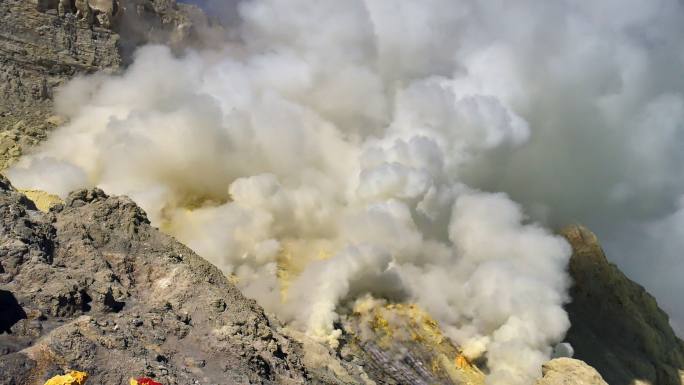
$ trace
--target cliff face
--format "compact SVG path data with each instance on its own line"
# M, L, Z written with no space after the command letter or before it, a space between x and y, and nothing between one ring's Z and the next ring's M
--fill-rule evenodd
M166 384L305 383L366 384L481 383L484 376L442 337L437 325L410 306L381 307L368 314L354 314L346 324L345 346L335 352L269 319L254 302L246 299L220 272L185 247L151 227L143 212L127 198L109 197L99 190L78 191L47 214L39 212L33 203L0 178L0 384L42 384L44 380L69 368L88 371L91 383L120 384L135 376L151 376ZM195 8L168 0L110 0L111 15L92 9L88 12L63 6L56 0L0 0L0 170L18 158L22 153L44 139L63 119L54 114L55 88L76 75L98 71L116 73L128 63L135 47L148 42L162 42L180 47L197 33L194 27L207 22ZM576 357L596 368L607 382L614 385L641 384L683 384L684 345L677 339L653 297L608 262L595 236L584 227L574 226L563 231L574 250L569 269L575 283L568 309L572 323L567 339L575 347ZM580 361L562 360L548 363L542 383L603 384L601 377ZM396 339L398 330L407 333L408 338Z
M43 12L39 11L37 3L25 0L3 0L0 4L0 168L18 157L22 151L44 139L48 131L60 122L59 118L53 116L53 89L75 75L100 70L115 71L121 66L121 59L118 53L118 35L110 30L95 27L79 20L74 14L58 17L56 9Z
M595 235L582 226L571 226L562 231L574 249L569 268L574 284L571 290L572 301L567 308L572 325L566 340L574 346L576 358L583 360L598 370L609 384L616 385L638 384L679 385L684 382L684 343L676 337L669 323L667 314L660 309L656 301L644 288L630 280L614 265L609 263Z
M456 385L460 384L479 385L485 384L485 375L463 355L461 350L444 335L437 322L427 313L415 305L403 304L388 304L378 300L364 299L357 301L352 314L344 320L345 338L345 346L341 353L343 357L350 357L363 365L366 371L378 384L397 385L423 385L427 384L442 385Z
M98 71L114 73L130 60L132 53L137 46L150 42L166 42L179 46L192 37L195 30L194 25L207 22L195 7L177 4L174 0L105 0L97 4L109 4L114 13L106 23L97 10L90 10L91 15L77 9L58 5L64 1L28 0L2 0L0 4L0 170L5 168L31 147L43 140L50 130L64 121L53 112L55 88L78 74L91 73Z

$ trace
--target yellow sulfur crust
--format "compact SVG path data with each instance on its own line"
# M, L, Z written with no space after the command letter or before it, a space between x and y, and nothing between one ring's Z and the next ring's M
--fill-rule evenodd
M33 201L37 208L42 211L45 212L49 211L50 208L58 204L64 203L63 201L59 196L55 195L39 190L18 190L22 193L30 200Z
M44 385L84 385L88 377L87 373L83 372L75 371L71 371L63 375L55 376L47 381Z

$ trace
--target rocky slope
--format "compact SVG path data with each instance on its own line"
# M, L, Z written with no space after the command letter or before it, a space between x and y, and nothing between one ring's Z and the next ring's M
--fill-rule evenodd
M164 384L307 383L313 380L302 363L300 346L282 334L253 301L247 299L214 267L174 240L151 227L143 212L130 199L108 197L99 190L79 191L71 194L64 204L56 207L48 214L43 214L23 195L11 189L5 179L0 184L0 300L3 304L3 316L0 322L0 371L3 384L42 384L46 379L67 369L78 369L90 374L90 384L124 384L131 377L145 375L161 380Z
M644 288L630 280L614 265L609 263L595 235L583 226L570 226L562 232L571 244L574 252L570 262L569 270L575 284L571 290L572 301L567 308L572 324L567 339L575 349L575 356L596 368L610 385L646 384L659 385L681 385L684 381L684 343L676 337L669 323L668 316L658 306L656 301Z

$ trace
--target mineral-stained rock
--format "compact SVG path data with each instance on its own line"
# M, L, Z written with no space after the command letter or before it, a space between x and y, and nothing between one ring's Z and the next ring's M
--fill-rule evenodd
M562 232L571 244L574 252L570 262L569 270L575 284L571 290L572 301L567 308L572 325L566 338L575 350L575 356L598 370L606 381L612 385L644 384L661 385L681 385L684 366L684 343L676 337L669 323L667 314L658 307L656 300L639 285L630 280L614 265L609 263L595 235L582 226L570 226Z
M86 371L92 384L126 384L130 378L149 377L166 385L181 384L286 384L324 383L311 375L302 362L301 345L281 333L279 326L268 318L254 301L246 299L220 271L171 238L151 227L144 212L129 199L121 197L109 197L100 190L82 190L71 194L65 202L44 214L4 179L0 180L0 293L13 310L13 316L3 318L0 333L0 384L42 384L48 379L71 370ZM218 312L212 306L218 299L225 304Z
M543 378L537 381L536 385L607 385L599 373L593 368L581 361L568 358L558 358L550 361L544 365L542 369L543 373Z
M59 375L52 378L47 381L44 385L85 385L88 378L87 373L75 371L71 371L63 375Z
M63 203L62 199L56 195L47 193L43 191L37 190L20 190L21 194L22 193L35 204L38 209L44 212L48 212L50 208L59 204Z
M408 385L452 385L459 384L480 385L485 383L485 376L444 334L435 320L416 304L389 304L385 301L367 297L357 300L352 313L344 318L343 325L345 332L341 340L343 345L342 356L352 362L362 362L368 375L378 384L395 385L399 384Z

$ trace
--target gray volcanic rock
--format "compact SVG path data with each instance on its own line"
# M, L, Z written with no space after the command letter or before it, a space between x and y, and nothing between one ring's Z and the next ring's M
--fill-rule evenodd
M81 190L70 195L65 204L54 208L47 214L39 212L32 203L2 180L0 184L0 301L3 311L0 323L0 384L41 384L48 378L68 369L85 371L90 375L89 384L125 384L131 376L150 376L165 384L298 384L314 382L301 361L301 346L284 335L254 301L246 299L220 271L171 238L151 227L143 211L127 198L109 197L99 190Z
M201 46L203 42L198 39L201 31L209 26L209 20L202 10L194 5L179 3L174 0L122 0L122 15L118 25L114 28L121 36L121 42L120 47L124 61L128 62L131 58L131 53L137 46L148 43L165 44L177 49L190 44L194 46Z
M663 385L681 385L684 377L684 342L677 338L670 325L668 315L659 308L655 299L642 287L629 279L614 265L609 263L595 235L583 226L570 226L562 232L573 247L573 255L570 262L569 270L575 284L571 290L572 301L567 307L572 325L566 338L573 346L576 358L583 360L598 370L606 381L612 385L642 384Z

